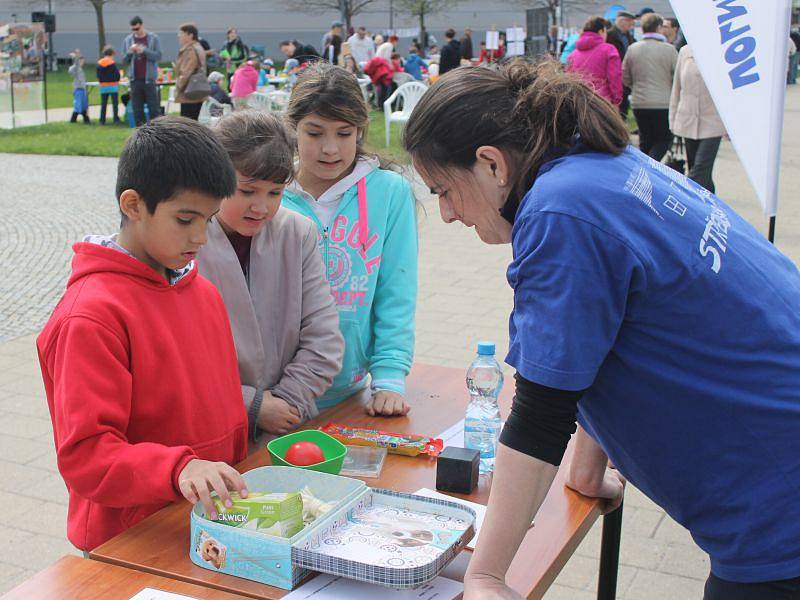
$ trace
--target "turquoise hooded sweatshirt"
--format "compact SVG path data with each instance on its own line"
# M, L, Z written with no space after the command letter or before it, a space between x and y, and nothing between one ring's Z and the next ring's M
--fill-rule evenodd
M377 168L376 162L361 159L352 174L335 185L345 188L338 200L328 204L332 212L328 226L324 226L312 207L316 200L295 184L286 189L282 202L284 206L309 218L318 226L319 246L340 318L340 329L346 342L342 369L330 388L317 402L319 409L329 408L366 387L370 376L373 390L389 390L404 394L405 380L411 368L414 346L414 326L418 272L418 243L415 202L409 183L397 173ZM366 198L359 200L359 182L362 178Z

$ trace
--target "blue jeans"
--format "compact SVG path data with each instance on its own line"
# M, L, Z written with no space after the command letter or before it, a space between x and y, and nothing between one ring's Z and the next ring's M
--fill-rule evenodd
M143 80L134 80L130 82L130 98L136 126L144 125L146 121L144 110L145 103L147 104L149 112L149 118L154 119L160 115L160 99L158 89L154 82L147 82Z
M788 73L787 76L787 84L793 85L797 83L798 67L800 63L800 51L790 56Z
M696 140L685 138L686 151L689 170L688 177L711 192L715 194L715 187L712 176L714 163L721 143L721 137L715 137Z

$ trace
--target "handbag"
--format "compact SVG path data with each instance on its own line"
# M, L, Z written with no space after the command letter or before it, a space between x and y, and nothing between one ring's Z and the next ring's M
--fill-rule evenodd
M684 144L682 137L675 136L666 157L666 165L672 169L682 174L686 174L686 164Z
M205 72L203 65L202 60L199 60L199 67L190 77L185 88L181 94L189 100L199 101L203 100L211 94L211 87Z

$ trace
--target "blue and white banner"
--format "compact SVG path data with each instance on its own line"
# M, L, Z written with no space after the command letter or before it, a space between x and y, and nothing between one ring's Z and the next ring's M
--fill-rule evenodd
M778 203L778 185L791 13L791 0L670 0L693 54L735 148L767 216L776 216Z

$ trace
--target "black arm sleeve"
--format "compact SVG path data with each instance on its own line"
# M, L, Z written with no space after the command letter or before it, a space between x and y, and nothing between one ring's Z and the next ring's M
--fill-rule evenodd
M546 387L527 380L517 373L515 377L516 381L516 394L513 401L512 410L500 436L500 441L503 445L559 467L571 435L576 431L577 403L585 391L567 391Z

